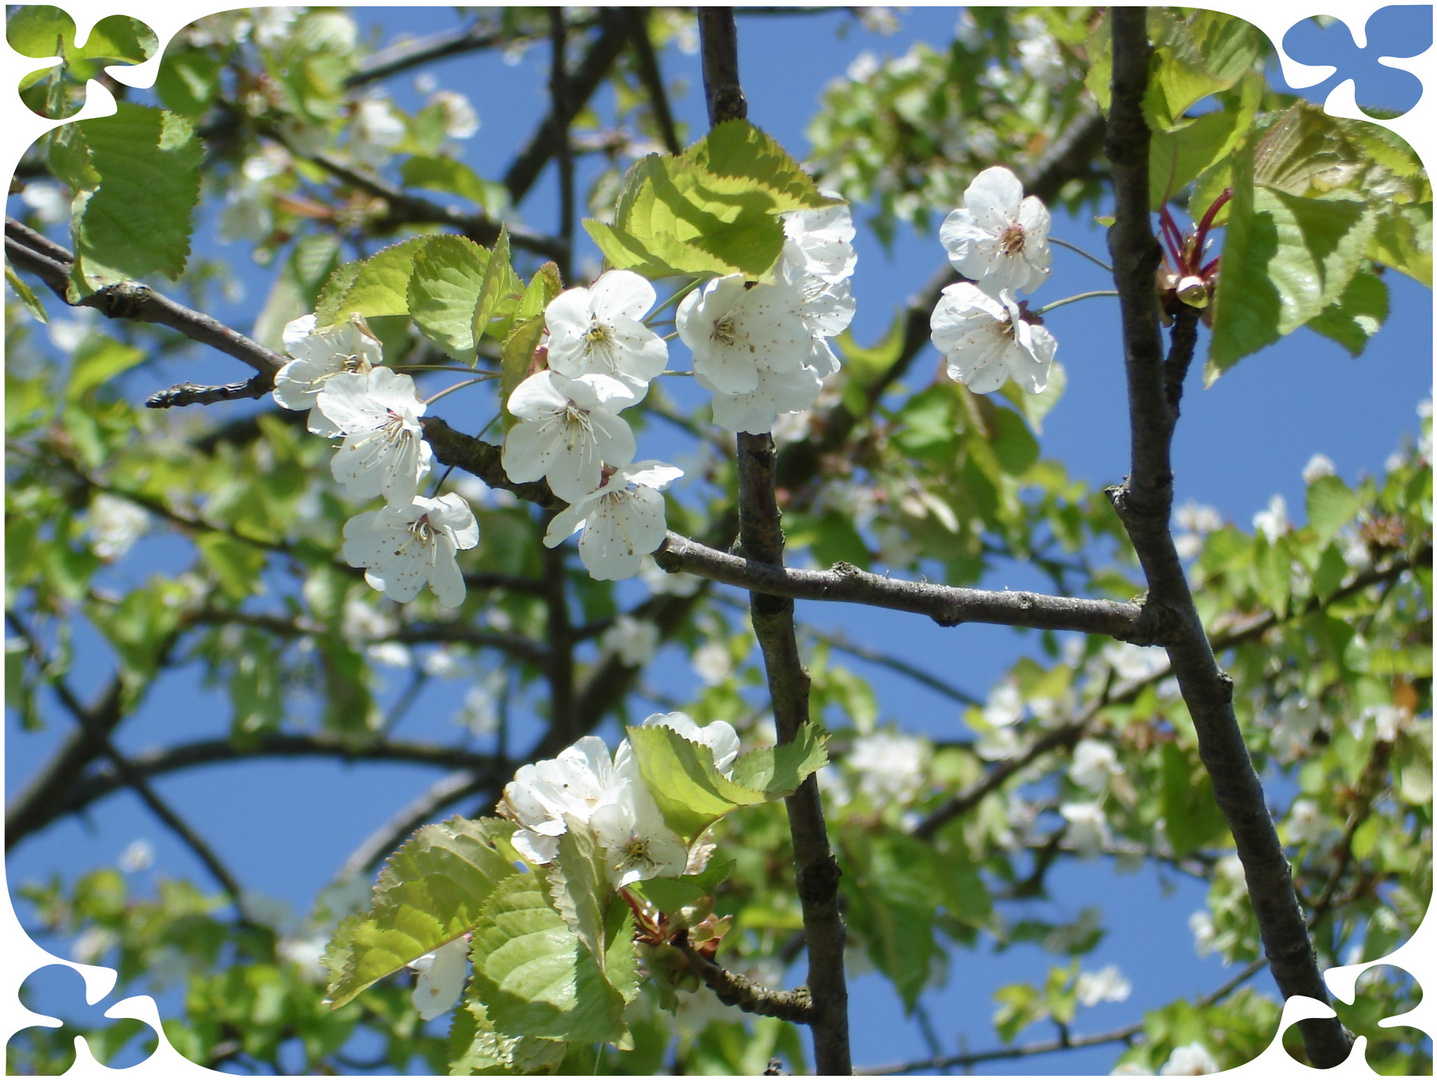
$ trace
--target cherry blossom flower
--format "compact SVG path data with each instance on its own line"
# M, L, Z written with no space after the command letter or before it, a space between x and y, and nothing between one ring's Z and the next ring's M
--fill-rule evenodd
M407 966L419 974L412 995L412 1001L421 1018L426 1021L444 1014L454 1007L462 993L468 974L469 938L464 935L410 962Z
M688 867L689 851L683 841L666 823L641 774L630 744L625 739L614 755L614 775L618 783L610 797L601 801L590 816L589 825L597 842L604 847L606 868L610 882L616 889L649 878L682 876Z
M698 725L693 719L683 712L676 711L665 714L653 714L645 719L644 724L669 728L691 742L708 747L713 753L715 767L720 774L729 776L739 751L739 738L735 729L725 721L713 721L704 726Z
M652 285L638 274L625 270L612 270L600 276L590 288L570 288L550 302L545 311L548 333L548 362L551 369L574 378L586 375L606 376L627 388L629 400L636 403L645 396L649 382L665 369L668 357L666 343L641 321L657 299Z
M520 826L511 839L515 849L527 859L539 865L547 864L557 857L559 838L567 831L569 821L587 824L595 809L616 783L612 758L606 744L596 736L585 736L553 758L522 766L505 789L497 811Z
M129 500L101 492L94 497L88 510L88 526L91 548L97 557L108 563L122 558L149 527L149 516L147 511Z
M879 807L893 801L907 803L916 796L925 782L925 763L931 755L931 750L926 740L913 736L883 731L859 737L854 742L846 758L847 766L859 774L858 790Z
M1092 1007L1102 1002L1122 1002L1130 996L1132 988L1130 981L1124 977L1117 965L1108 965L1096 972L1084 972L1080 973L1075 986L1075 992L1079 1003L1086 1007Z
M644 666L653 658L659 643L659 630L652 621L638 619L626 614L619 614L615 621L600 637L600 647L612 650L624 665L637 668Z
M1318 479L1326 476L1335 475L1336 471L1335 464L1327 455L1320 453L1314 453L1302 470L1302 476L1305 483L1310 485Z
M679 336L693 353L693 370L700 383L712 391L728 395L749 395L759 388L761 366L771 373L791 373L805 366L813 347L813 334L800 313L804 297L792 283L781 281L772 285L752 285L739 274L714 279L684 298L674 316Z
M758 378L756 386L748 393L730 394L715 391L712 408L713 422L728 431L761 434L771 432L781 414L801 412L813 406L822 390L822 376L812 368L803 364L789 365L776 369L761 361L755 367ZM712 390L703 377L699 376L699 382Z
M620 466L631 463L635 450L635 439L627 423L607 406L617 395L627 395L627 389L613 379L592 375L570 378L549 369L530 376L515 388L508 401L509 411L521 421L507 433L501 458L508 477L515 482L529 482L546 476L553 492L567 502L574 503L600 486L603 465ZM626 396L619 396L620 406L630 403Z
M1065 803L1060 806L1060 813L1068 823L1067 839L1082 857L1087 858L1101 853L1112 839L1105 813L1096 802L1083 803Z
M316 398L331 376L343 372L366 374L383 360L380 342L360 319L320 330L316 330L316 317L312 312L285 325L282 335L285 350L293 359L276 373L273 398L281 407L296 411L309 411L309 431L329 437L339 433L333 424L316 408Z
M1045 281L1050 271L1051 255L1047 239L1051 218L1045 206L1034 196L1023 197L1021 181L1009 170L997 165L981 172L965 190L964 207L951 212L940 228L940 239L954 268L995 298L1003 290L1033 290Z
M406 506L431 468L432 450L424 440L419 418L426 411L411 377L378 367L365 374L338 373L328 378L316 399L317 408L346 439L332 460L331 473L356 499L382 495L389 504Z
M1068 774L1075 784L1093 793L1102 791L1114 775L1122 773L1124 769L1117 761L1116 751L1110 744L1097 740L1084 738L1075 746Z
M639 570L642 556L656 550L663 541L666 531L665 510L661 491L683 474L683 470L652 460L647 460L618 468L601 486L556 515L550 523L544 539L545 546L555 547L568 536L582 528L583 532L578 545L581 560L595 580L618 580L634 576Z
M1024 391L1034 394L1043 392L1058 343L1046 328L1026 321L1009 291L996 298L971 283L959 283L946 287L931 317L931 339L945 359L949 376L978 394L996 392L1010 376Z
M1266 509L1255 514L1253 518L1254 530L1263 534L1270 544L1276 543L1278 539L1288 531L1289 523L1285 498L1279 493L1272 496Z
M788 212L781 215L785 241L781 257L786 264L828 282L837 282L852 277L857 257L852 245L855 233L849 206L846 202L817 209Z
M359 514L345 523L342 556L351 566L366 567L366 582L398 602L410 602L427 583L443 606L456 607L465 599L465 584L457 563L456 551L474 547L478 542L478 526L471 509L460 496L450 493L436 499L414 496L407 508L393 505Z
M1186 1075L1201 1075L1219 1072L1219 1066L1212 1056L1200 1043L1194 1042L1175 1048L1167 1061L1160 1070L1159 1075L1165 1076Z

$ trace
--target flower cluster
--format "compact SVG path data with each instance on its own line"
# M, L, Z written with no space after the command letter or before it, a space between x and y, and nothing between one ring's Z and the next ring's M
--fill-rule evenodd
M714 394L713 417L716 424L732 432L771 433L779 416L812 408L826 378L840 367L828 340L847 329L855 310L848 282L857 260L851 244L855 232L846 204L819 210L784 214L785 243L774 284L755 284L736 274L714 279L685 298L675 314L676 330L693 355L693 371L700 384Z
M1026 313L1026 301L1016 301L1016 291L1031 291L1048 278L1051 260L1047 237L1051 215L1036 196L1023 197L1021 181L1008 169L996 166L982 171L965 191L964 206L949 213L940 230L940 238L955 269L970 280L946 286L930 320L932 341L945 358L949 377L980 393L992 393L1011 378L1028 393L1042 393L1056 350L1056 341L1036 316Z
M602 739L587 735L554 758L521 767L505 789L497 811L520 826L513 836L514 849L535 865L548 865L558 856L560 838L572 828L586 828L602 851L610 884L618 889L637 881L697 872L702 866L690 865L704 857L704 848L696 846L692 853L684 840L667 825L641 773L631 746L625 739L612 757ZM721 720L701 728L683 712L650 715L644 724L665 726L712 751L716 770L727 776L738 753L738 736L732 727Z
M501 457L507 476L516 483L544 480L569 506L552 520L543 542L552 548L580 530L579 557L594 579L613 580L635 576L644 558L661 546L667 529L661 492L684 473L676 467L654 460L635 461L637 442L622 412L645 398L650 382L668 368L668 345L644 322L657 298L652 284L631 270L609 270L588 287L567 289L545 307L546 336L539 352L546 364L511 391L506 408L517 422L508 430ZM846 205L782 214L785 241L772 284L754 283L737 274L711 279L685 297L674 314L678 337L691 349L696 380L713 394L713 419L732 432L769 433L780 416L812 408L826 378L840 367L829 341L848 327L855 310L848 283L856 262L851 217Z
M313 313L287 324L282 338L291 359L276 375L273 397L283 408L308 412L309 431L342 441L331 462L331 473L349 495L363 499L383 496L384 508L360 513L345 523L342 555L350 565L365 568L367 583L399 602L412 601L427 583L442 604L453 607L464 601L465 585L456 561L456 551L474 547L478 541L478 525L468 503L456 493L428 499L418 493L434 459L419 423L426 407L410 377L382 366L381 344L360 318L321 330Z

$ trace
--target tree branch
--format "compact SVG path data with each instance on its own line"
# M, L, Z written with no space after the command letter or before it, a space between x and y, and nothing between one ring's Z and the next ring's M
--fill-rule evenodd
M37 276L67 305L93 307L109 318L161 324L237 359L260 373L246 385L254 392L230 395L260 397L272 387L274 375L289 359L276 354L210 316L181 305L144 284L128 281L106 287L73 304L67 297L73 253L7 216L5 230L6 254L15 265Z
M1285 998L1300 994L1330 1004L1293 886L1291 874L1232 708L1232 679L1219 669L1196 609L1169 531L1173 489L1170 448L1177 413L1164 361L1154 277L1161 253L1149 217L1148 157L1150 136L1141 110L1151 63L1144 8L1112 8L1113 43L1112 98L1107 143L1116 200L1116 217L1108 239L1121 306L1131 432L1131 468L1126 481L1108 492L1138 555L1149 585L1149 604L1165 608L1173 621L1174 637L1167 642L1168 655L1197 732L1200 757L1212 779L1215 798L1232 831L1272 972ZM1346 1060L1352 1043L1338 1019L1302 1021L1301 1029L1309 1060L1321 1069Z
M696 950L684 939L674 944L689 962L691 968L723 1003L755 1015L774 1017L798 1024L812 1024L816 1018L809 990L806 986L787 991L777 991L760 986L742 975L728 970L708 959Z
M808 955L807 985L812 1003L811 1027L817 1072L833 1076L852 1072L847 1010L847 991L843 952L846 934L839 905L839 866L830 846L815 774L808 777L786 803L794 851L797 890L802 911ZM809 677L800 660L794 628L793 599L752 591L750 603L751 619L764 659L771 702L780 745L791 742L809 721ZM739 532L744 557L782 574L783 537L775 491L776 456L772 436L741 433L738 438ZM699 8L704 83L710 125L746 117L746 102L739 81L737 37L733 8Z
M1053 596L1029 592L990 591L914 582L873 574L843 562L826 571L791 569L742 555L730 555L670 531L654 558L665 571L687 573L768 595L793 599L850 602L926 615L945 628L971 622L1102 634L1141 645L1161 640L1164 630L1143 604Z

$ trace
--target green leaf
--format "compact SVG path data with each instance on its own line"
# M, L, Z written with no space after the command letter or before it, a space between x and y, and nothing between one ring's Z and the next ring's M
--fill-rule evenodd
M688 740L670 728L660 725L625 728L643 777L669 826L685 840L690 841L716 820L737 807L757 804L768 800L765 791L744 786L725 777L715 768L711 749Z
M1226 89L1252 69L1260 54L1260 38L1250 23L1217 12L1200 11L1184 20L1165 11L1153 11L1149 17L1149 27L1157 44L1153 56L1154 67L1144 101L1145 116L1155 131L1167 131L1179 126L1187 110L1202 99Z
M624 998L603 976L597 962L547 900L541 873L513 874L496 886L471 936L474 997L483 1002L494 1028L508 1035L524 1035L575 1042L612 1042L623 1037Z
M105 336L90 335L75 350L71 375L64 391L67 402L76 403L92 390L143 361L147 356L142 349Z
M506 406L513 391L530 373L536 351L543 338L546 322L540 314L517 323L505 338L501 347L501 391L505 407L502 415L506 429L514 421Z
M596 842L591 831L581 822L567 817L568 829L560 838L557 859L549 874L549 894L560 916L603 968L605 960L605 942L604 931L607 903L614 891L609 887L604 850Z
M1355 184L1368 170L1370 162L1347 136L1344 122L1327 114L1323 107L1299 101L1291 106L1262 134L1254 149L1254 181L1259 185L1300 197L1320 196Z
M719 884L732 874L736 865L734 861L713 857L701 873L673 878L653 878L634 883L628 888L637 892L667 914L672 914L705 897L712 896Z
M852 876L842 879L850 894L849 916L852 929L865 940L869 956L877 968L890 978L909 1013L929 978L936 948L933 926L941 894L932 846L897 831L852 836L846 850L852 865Z
M1250 186L1245 154L1237 160L1218 287L1215 298L1213 331L1204 378L1207 386L1238 361L1309 321L1342 296L1357 270L1375 228L1376 218L1360 200L1307 198L1272 189Z
M455 1011L448 1036L447 1051L451 1076L480 1075L521 1075L552 1074L558 1072L565 1054L564 1042L525 1036L507 1036L497 1031L489 1020L484 1004L471 998Z
M388 860L376 881L372 912L355 916L341 925L325 954L325 964L331 973L329 991L332 1007L342 1006L375 981L404 967L412 960L455 939L476 925L496 885L517 875L508 839L515 827L497 819L469 820L457 817L421 828Z
M166 108L192 119L201 116L211 105L219 88L219 79L222 61L206 52L190 51L167 54L161 64L155 80L155 91Z
M267 562L267 555L264 549L224 533L208 532L196 537L195 544L200 550L206 563L217 579L222 592L231 599L242 601L260 589L260 576Z
M1326 603L1341 586L1347 575L1349 569L1338 545L1330 542L1322 551L1317 565L1311 574L1313 590L1320 601Z
M73 286L79 296L125 280L140 280L160 274L177 280L187 263L193 212L199 193L198 166L203 151L188 121L172 112L121 102L115 115L76 122L72 145L76 153L83 141L86 162L78 171L69 167L70 178L86 181L97 177L97 185L77 194L72 217L72 233L76 258L72 273Z
M1042 435L1042 421L1060 401L1066 389L1066 369L1055 359L1050 365L1046 386L1040 394L1030 394L1024 391L1012 380L1005 382L999 393L1017 408L1018 412L1025 418L1035 434Z
M1010 1043L1023 1028L1046 1015L1044 996L1035 986L1024 983L1001 986L992 996L1000 1005L994 1014L993 1021L996 1032L1004 1043Z
M1313 330L1335 341L1356 357L1362 354L1370 337L1375 334L1389 313L1388 290L1384 281L1370 270L1363 269L1355 273L1341 296L1306 324Z
M1286 612L1290 598L1292 558L1286 538L1280 536L1275 543L1270 543L1265 536L1258 536L1255 541L1254 555L1258 581L1263 601L1280 616Z
M509 235L502 227L486 269L478 299L472 312L472 332L476 342L484 335L494 336L497 329L500 335L508 333L509 324L495 325L495 321L517 310L524 302L528 291L512 267ZM541 292L547 291L549 282L542 269L535 279Z
M404 186L455 193L488 211L502 201L500 193L504 192L502 185L486 182L466 164L452 158L418 155L406 159L400 167L400 177Z
M409 314L408 286L418 254L437 238L427 235L412 238L386 248L360 263L340 267L326 283L318 299L316 311L318 328L333 325L355 312L366 317Z
M1432 202L1414 206L1388 206L1381 215L1368 251L1369 257L1399 271L1431 289L1433 281L1432 226Z
M1317 532L1321 544L1325 545L1330 542L1339 529L1354 517L1360 508L1360 501L1341 478L1335 475L1321 476L1306 488L1306 510L1309 523Z
M1226 822L1214 799L1211 780L1200 764L1190 761L1183 749L1175 743L1165 743L1162 749L1162 785L1161 810L1174 856L1179 858L1223 836L1227 830Z
M77 28L73 18L60 8L49 5L37 4L16 6L7 10L6 39L11 48L22 55L35 59L43 59L73 51L73 45Z
M414 254L412 272L407 285L407 306L421 332L441 346L449 356L471 365L475 358L474 312L484 288L486 274L491 261L490 252L466 237L454 235L431 236Z
M828 762L826 746L828 733L812 722L801 725L794 740L781 746L760 748L741 755L736 759L732 772L734 782L748 789L760 790L773 799L785 797L793 793L804 780Z
M819 194L810 178L773 139L742 119L721 123L680 157L649 156L635 164L626 175L613 226L587 219L585 227L613 267L635 270L647 277L742 273L754 280L768 279L785 242L779 213L831 205L836 201Z

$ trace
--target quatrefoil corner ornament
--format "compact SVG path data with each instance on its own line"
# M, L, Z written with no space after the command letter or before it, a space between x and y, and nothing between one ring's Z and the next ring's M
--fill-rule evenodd
M1402 968L1386 962L1369 965L1356 978L1351 1002L1346 1002L1335 985L1332 1006L1345 1028L1357 1038L1353 1050L1361 1046L1368 1067L1381 1075L1431 1075L1430 1035L1414 1026L1391 1023L1410 1016L1422 999L1422 989L1416 978ZM1295 1024L1284 1033L1283 1046L1291 1057L1306 1065L1299 1028Z
M1433 38L1432 5L1389 5L1374 12L1358 30L1337 17L1316 16L1294 23L1282 37L1282 52L1294 63L1318 70L1308 82L1291 84L1305 90L1308 97L1327 102L1330 110L1350 92L1351 98L1362 114L1375 120L1393 119L1412 111L1423 94L1423 82L1411 72L1386 61L1405 61L1423 54L1431 47Z
M11 49L25 57L53 62L24 76L17 87L21 99L32 112L46 119L64 120L78 113L85 106L87 83L111 68L138 65L150 60L159 47L157 35L146 23L125 15L110 15L98 21L79 45L75 20L62 8L41 4L12 5L7 9L6 38Z
M67 1071L76 1065L76 1038L94 1060L108 1067L126 1067L150 1059L157 1046L155 1025L135 1014L142 1011L130 1007L139 999L128 998L105 1007L109 991L103 988L104 979L88 980L74 967L58 963L41 966L27 976L18 991L23 1007L34 1019L31 1025L15 1031L6 1044L6 1075L27 1075Z

